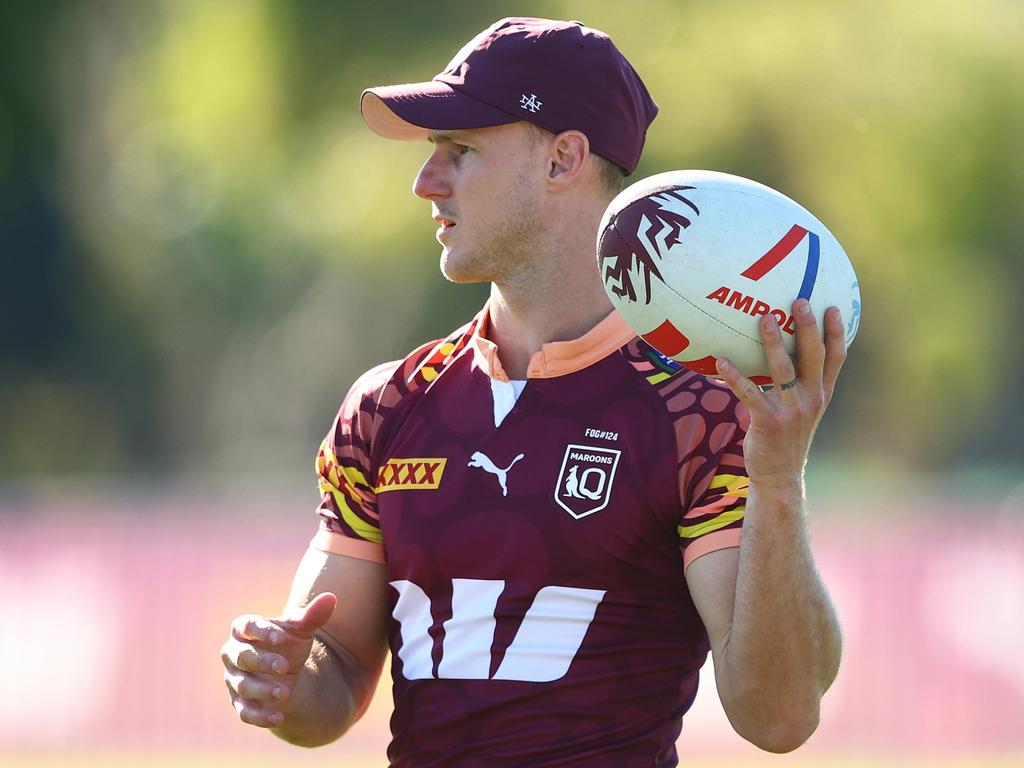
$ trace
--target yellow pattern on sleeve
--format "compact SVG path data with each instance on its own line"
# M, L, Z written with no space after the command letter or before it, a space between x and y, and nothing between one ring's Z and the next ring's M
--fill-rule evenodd
M339 466L340 471L352 486L361 485L365 487L371 487L365 476L360 470L354 467Z
M745 511L745 505L725 512L709 520L689 526L678 526L678 533L681 538L694 539L725 527L730 524L743 518Z
M714 476L709 487L708 493L717 493L723 496L727 496L739 498L748 498L749 479L745 476L723 474Z
M358 484L369 486L364 474L356 468L339 465L337 458L329 443L326 439L321 446L316 465L319 476L319 489L322 494L331 493L343 521L361 538L376 543L382 543L382 534L379 528L367 522L358 516L349 503L349 497L343 488L348 487L353 491Z
M351 508L345 493L321 478L320 485L321 492L330 492L344 521L359 537L375 543L382 543L382 534L380 529L368 523L358 516Z

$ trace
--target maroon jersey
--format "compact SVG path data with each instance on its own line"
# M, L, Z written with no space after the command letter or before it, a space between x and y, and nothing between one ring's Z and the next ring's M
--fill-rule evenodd
M682 716L694 700L699 670L709 649L707 635L687 589L684 567L704 553L738 545L748 485L741 450L748 414L724 384L679 368L638 339L615 312L579 340L547 344L531 360L527 382L517 400L488 335L487 309L448 339L422 347L400 362L383 365L363 375L350 391L318 455L321 527L312 543L323 550L385 563L390 590L393 697L391 766L466 766L674 766Z

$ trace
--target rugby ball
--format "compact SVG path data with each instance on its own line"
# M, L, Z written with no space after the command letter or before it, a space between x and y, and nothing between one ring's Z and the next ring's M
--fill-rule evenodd
M787 351L796 356L792 303L799 297L809 299L822 335L825 309L836 305L843 314L847 347L854 340L860 321L860 298L858 282L852 264L835 237L812 214L782 193L749 179L712 171L678 170L651 176L628 187L609 204L598 231L597 256L604 286L614 306L634 330L659 352L698 373L716 377L715 359L725 355L759 385L771 382L758 329L759 317L770 313L778 319Z

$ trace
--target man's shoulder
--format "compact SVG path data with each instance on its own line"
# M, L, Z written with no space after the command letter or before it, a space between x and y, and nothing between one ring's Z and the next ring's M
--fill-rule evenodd
M724 382L687 369L679 363L657 351L638 336L621 348L622 355L630 363L636 374L649 384L653 393L660 399L672 420L677 423L697 417L704 420L710 430L720 424L738 425L744 431L749 421L749 414L735 395Z
M392 405L403 397L420 389L434 381L468 346L478 323L478 318L474 319L442 338L433 340L419 346L402 358L379 364L362 374L353 385L349 397L367 398Z
M680 363L656 350L639 336L635 336L620 348L620 352L625 360L630 363L636 373L647 380L654 390L662 394L667 391L673 391L683 387L692 391L730 391L725 383L687 368Z

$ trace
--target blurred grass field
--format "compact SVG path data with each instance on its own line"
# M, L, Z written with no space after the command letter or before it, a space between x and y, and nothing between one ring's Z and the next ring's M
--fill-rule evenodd
M279 509L301 509L302 499L231 496L220 500L175 494L159 499L123 493L93 498L9 501L0 556L0 603L25 626L46 624L45 606L64 604L64 621L74 628L75 654L67 654L67 637L60 633L0 634L0 657L20 660L4 677L11 695L0 699L0 767L5 768L168 766L359 768L385 765L392 691L386 674L366 715L339 743L315 751L293 748L265 733L239 724L225 693L218 650L231 619L244 609L274 615L311 527L304 515L281 516ZM853 514L865 504L862 496L817 501L813 529L818 562L843 620L846 644L840 676L824 701L820 729L806 746L788 756L765 755L735 735L724 716L708 668L680 740L681 765L738 768L773 765L851 768L1004 768L1024 766L1024 678L1019 660L1024 631L1024 497L991 480L986 489L1001 488L993 498L883 496L866 504L872 515ZM246 547L230 544L242 525L247 526ZM144 504L150 515L142 519L134 512ZM259 553L260 568L252 571L253 553Z

